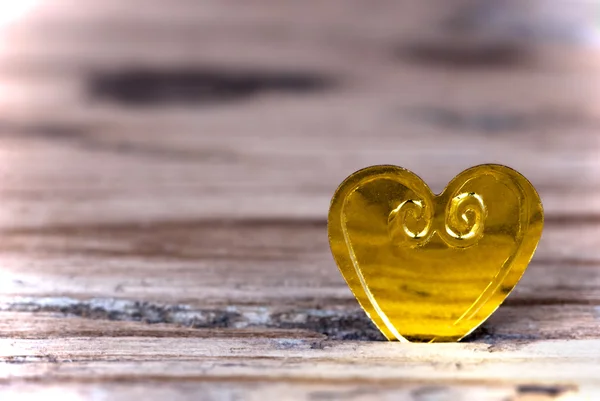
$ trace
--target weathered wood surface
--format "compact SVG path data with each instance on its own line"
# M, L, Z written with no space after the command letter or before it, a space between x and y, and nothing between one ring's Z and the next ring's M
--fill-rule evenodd
M318 1L294 2L178 1L52 0L41 4L22 20L0 29L0 399L128 399L323 400L536 400L593 398L600 385L600 140L600 64L595 48L524 42L464 42L439 32L440 20L450 13L447 1ZM483 162L501 162L522 171L540 191L546 211L546 230L534 260L516 291L482 328L464 343L431 345L385 343L356 303L329 255L325 221L330 196L344 177L367 164L393 163L415 170L437 191L461 169Z

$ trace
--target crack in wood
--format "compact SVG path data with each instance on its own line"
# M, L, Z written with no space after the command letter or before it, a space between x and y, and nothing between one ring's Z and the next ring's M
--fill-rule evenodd
M366 314L355 305L347 306L323 307L316 303L310 306L286 305L269 306L259 305L228 305L203 308L182 304L174 305L114 298L94 298L87 300L81 300L68 297L17 297L4 299L0 303L0 311L7 312L50 313L96 320L141 322L148 324L166 324L193 329L235 329L245 336L245 330L287 330L291 332L299 330L325 336L329 340L384 341L385 339ZM501 351L508 347L516 347L543 338L543 334L505 333L496 331L493 323L487 322L462 341L490 344L490 352ZM190 331L172 335L186 337L193 336ZM323 345L317 341L311 347L317 349Z
M209 328L224 328L239 329L252 328L301 329L326 335L328 339L341 340L362 340L367 341L386 340L383 336L361 309L342 310L307 308L279 310L258 306L238 306L234 305L210 309L196 309L186 305L168 305L137 301L108 298L96 298L84 301L66 297L28 298L24 297L0 303L0 311L21 312L48 312L91 319L119 321L135 321L150 324L167 323L196 329Z
M2 362L10 364L15 364L42 363L46 363L55 364L64 362L68 362L60 359L55 355L49 354L43 355L17 355L7 356L2 358Z
M394 51L394 55L401 60L406 60L410 62L440 68L471 69L507 69L523 67L530 65L533 58L530 49L525 46L520 46L509 43L482 43L478 44L468 43L457 43L416 42L400 46Z
M516 390L519 395L523 395L527 394L531 395L546 396L552 398L557 398L563 395L568 392L577 391L577 387L573 386L546 385L529 384L527 385L523 385L517 386Z
M128 106L143 106L173 104L215 104L247 99L267 92L307 93L329 89L333 84L333 80L325 75L312 72L289 72L265 71L204 67L183 67L164 70L144 66L123 69L115 72L94 72L87 78L87 92L92 99L106 100Z

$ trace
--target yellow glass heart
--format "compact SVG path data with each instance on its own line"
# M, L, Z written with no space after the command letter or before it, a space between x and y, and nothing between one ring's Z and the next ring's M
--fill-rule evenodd
M408 170L394 166L372 166L354 173L343 182L334 194L329 212L328 227L330 246L339 269L360 304L383 334L390 340L435 342L440 341L458 341L483 323L500 305L519 281L535 251L543 229L543 210L539 196L529 181L516 171L502 165L480 165L464 171L452 180L441 194L435 196L420 178Z

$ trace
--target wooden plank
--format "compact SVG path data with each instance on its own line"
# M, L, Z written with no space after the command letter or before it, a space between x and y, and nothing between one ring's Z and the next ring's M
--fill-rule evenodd
M12 296L125 297L133 299L153 301L220 304L234 302L268 303L275 299L289 304L316 297L333 300L349 299L350 294L331 257L323 222L296 223L283 221L229 222L201 222L111 226L48 227L44 229L5 231L0 249L2 253L3 294ZM597 226L571 227L548 224L536 257L510 302L561 302L598 303L600 299L598 260L596 251L598 244Z
M379 146L359 151L361 144L356 140L350 149L331 156L311 149L335 148L335 143L317 139L291 140L285 145L285 139L262 138L253 146L233 138L226 142L204 144L191 134L175 137L172 144L152 143L151 136L124 136L120 139L108 139L99 134L92 137L49 125L41 138L28 139L27 132L14 134L17 138L2 140L2 187L3 210L0 214L0 226L7 227L92 223L100 219L106 223L141 222L156 220L179 220L221 218L272 218L323 219L327 212L330 198L337 185L351 172L372 163L395 163L410 167L424 178L434 189L439 190L457 173L466 167L486 161L498 161L518 168L535 183L539 190L549 219L573 219L581 221L598 219L598 194L593 167L580 164L595 160L596 148L590 143L587 150L570 154L560 152L561 144L556 144L554 156L567 158L580 165L557 165L550 156L527 160L528 150L510 152L508 141L503 152L507 157L486 156L465 144L464 148L473 154L457 162L450 158L444 161L424 156L433 139L405 148L401 138L380 142ZM390 149L380 152L377 148L388 147L394 142L407 156ZM253 154L252 147L260 147L259 143L270 143L273 148L258 150ZM496 146L493 142L481 140L480 148ZM165 127L165 132L172 131L175 127Z
M10 303L3 302L0 316L5 320L0 327L0 335L6 338L33 338L85 336L190 337L295 337L328 338L334 340L383 340L382 336L358 307L353 303L346 306L323 304L314 307L300 306L274 306L268 305L252 306L233 304L227 307L211 306L192 306L184 304L171 304L97 298L86 300L49 297L17 299ZM507 344L515 342L529 342L548 339L598 339L597 329L600 313L598 306L590 305L540 305L532 304L525 307L508 303L498 310L468 341L491 344Z
M8 363L2 367L1 377L14 379L60 381L115 381L122 377L136 381L145 379L163 381L174 379L201 381L234 379L303 382L362 383L369 384L407 382L425 383L450 382L467 384L504 383L523 385L531 383L589 387L598 384L600 346L597 340L565 341L545 341L529 344L511 344L505 347L493 347L483 344L446 344L431 346L424 344L402 344L386 342L316 342L312 339L193 339L146 338L141 342L136 338L74 338L54 340L0 340L1 349Z
M31 313L53 313L56 319L69 316L99 320L102 326L109 321L142 322L208 329L214 326L231 330L230 335L236 335L237 330L286 328L293 331L302 330L339 339L382 339L357 305L331 259L322 224L290 224L273 222L248 224L230 223L127 227L55 228L7 233L3 248L3 297L0 304L8 323L2 330L5 336L42 337L48 332L59 333L60 322L34 325L27 329L19 329L21 319L32 319ZM588 249L575 242L572 253L565 253L566 248L557 250L566 238L578 238L563 226L549 225L536 259L515 291L473 340L487 342L571 338L598 338L597 327L600 317L600 262L587 256L598 246L592 240ZM576 232L593 239L598 236L575 227ZM210 330L193 336L216 335ZM69 335L77 335L77 330L69 325ZM14 312L24 313L23 317L13 316Z
M468 401L488 400L493 401L547 401L562 397L566 399L584 395L570 386L543 386L523 385L519 386L489 385L468 385L452 386L445 384L428 385L397 382L393 384L345 384L306 383L238 380L197 382L191 380L176 383L161 381L150 381L125 383L80 383L64 382L57 385L21 383L8 387L0 387L0 394L8 400L29 399L57 396L69 400L89 399L95 397L106 397L112 400L123 401L138 397L147 397L152 394L158 399L167 399L176 401L200 398L214 400L247 399L253 401L268 399L342 400L350 398L354 400L367 401L385 399L419 401L447 397ZM590 398L598 394L595 388L584 391Z

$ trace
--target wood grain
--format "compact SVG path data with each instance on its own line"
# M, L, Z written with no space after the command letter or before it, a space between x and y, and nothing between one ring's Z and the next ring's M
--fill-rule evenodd
M145 0L51 0L41 3L19 21L0 28L0 399L65 399L231 400L487 400L510 401L596 399L600 393L600 197L599 185L600 67L597 48L528 38L514 41L491 31L450 30L458 10L468 10L469 1L366 0L285 2L274 0L246 3L237 1ZM332 191L349 173L368 165L389 163L411 168L438 193L453 176L471 165L493 162L509 165L526 175L540 192L546 212L546 229L534 259L518 288L484 326L461 344L388 344L355 302L330 256L326 234L326 216Z

